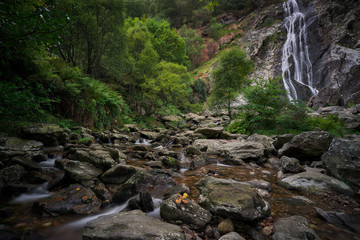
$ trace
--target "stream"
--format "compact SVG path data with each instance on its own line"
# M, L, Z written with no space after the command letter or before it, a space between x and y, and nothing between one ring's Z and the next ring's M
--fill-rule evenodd
M325 199L323 195L304 194L297 192L293 192L282 188L277 185L277 171L269 167L247 165L227 165L225 161L217 156L209 156L209 163L195 169L191 169L189 159L181 148L171 148L171 146L166 149L176 152L181 163L181 168L173 174L175 181L179 184L183 183L191 189L190 199L197 200L199 196L199 190L193 185L206 175L212 175L219 178L233 179L240 181L248 181L256 179L261 179L270 182L271 186L271 190L267 196L266 194L263 198L270 203L272 219L295 215L300 215L305 217L321 239L340 239L345 240L356 239L360 239L359 237L350 232L327 223L317 217L314 207L318 207L328 211L343 211L350 214L357 205L349 199L344 199L338 196L329 195ZM27 239L57 240L64 239L80 240L82 237L82 230L86 223L100 216L116 213L124 209L130 199L126 203L119 205L111 204L94 215L86 216L74 216L40 217L31 211L33 202L39 199L49 197L52 193L47 190L48 182L39 185L33 186L26 192L10 200L4 201L0 200L0 209L10 209L13 213L10 217L0 222L0 229L25 232L29 235ZM155 207L154 211L147 213L148 215L156 218L160 218L160 208L162 193L166 186L157 186L150 193L152 196ZM44 172L48 172L57 176L62 174L61 170L54 167L55 159L61 159L61 154L39 164ZM136 154L132 149L133 145L126 145L127 155L127 159L126 164L129 164L144 167L144 160L136 158ZM255 227L245 224L235 229L243 236L248 239L252 239L247 233L249 228ZM156 153L160 149L167 148L158 146L153 147L149 141L139 140L135 144L143 144ZM150 169L147 165L145 168Z

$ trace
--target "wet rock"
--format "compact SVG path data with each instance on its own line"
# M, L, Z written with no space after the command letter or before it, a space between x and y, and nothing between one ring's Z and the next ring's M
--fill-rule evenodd
M129 129L131 133L132 132L138 132L139 131L138 127L134 124L124 124L124 127Z
M354 194L350 187L344 183L336 179L317 172L301 172L303 173L296 174L285 178L279 181L279 185L288 189L309 192L313 193L318 194L322 193L326 191L332 191L346 195L350 195L350 196L354 195Z
M218 239L221 240L246 240L237 233L235 232L231 232L225 235Z
M39 151L43 149L44 148L44 144L41 142L33 140L25 140L20 138L14 137L8 137L7 139L6 137L1 145L0 150L5 151L3 150L18 151Z
M104 183L100 182L99 182L95 184L91 187L91 188L99 199L106 203L106 202L110 202L111 198L112 200L112 195L106 187Z
M189 225L193 228L201 229L208 223L210 222L212 216L209 211L204 209L195 202L189 199L186 199L188 203L176 203L176 200L178 197L177 193L161 203L160 212L161 217L171 222L175 222L180 220L183 223Z
M134 211L118 213L100 217L87 223L83 231L83 240L96 240L101 239L105 240L116 239L132 240L133 239L161 239L174 240L185 239L184 234L179 226L163 222L157 219L148 216L139 210L134 210Z
M69 181L73 183L76 182L81 183L84 181L94 180L104 172L100 169L87 162L83 162L70 160L65 164L64 168L65 174L64 178Z
M275 142L274 140L273 144L276 149L279 149L283 147L283 145L291 141L291 139L296 135L292 134L285 134L283 135L275 136Z
M148 131L139 131L139 132L141 136L141 137L152 140L156 139L160 134L160 133Z
M45 199L39 200L35 202L33 206L33 210L37 211L43 216L56 216L64 214L79 214L86 215L95 212L100 208L101 204L101 200L98 199L93 191L89 189L85 188L79 184L73 184L57 193L56 193Z
M133 166L119 164L115 166L106 171L101 177L101 180L109 184L122 184L124 183L134 175L136 174L143 175L147 174L146 170L145 169Z
M236 134L232 134L228 132L223 131L220 135L219 139L220 138L221 139L225 139L229 140L234 139L238 139L236 138L240 135Z
M261 189L265 190L270 191L271 189L270 183L266 181L257 179L255 179L253 180L248 181L245 183L247 183L254 187L258 189Z
M64 129L55 124L34 124L36 125L27 126L22 129L22 134L23 132L24 136L28 138L33 139L40 141L46 146L52 146L63 145L68 142L69 138L69 130Z
M208 176L203 178L197 183L195 185L200 191L199 203L203 208L207 209L216 214L223 215L235 219L252 221L266 217L270 214L270 208L268 203L259 196L255 188L246 183L239 182L234 180L220 179Z
M181 144L183 146L189 145L190 140L189 139L188 137L175 137L173 143L174 144Z
M358 234L360 234L360 221L357 217L350 215L347 214L343 212L328 212L316 207L315 208L315 209L319 217L325 221L341 228L346 228Z
M150 192L141 191L139 195L139 200L140 206L142 211L147 212L153 211L154 209L154 203L150 194L148 193Z
M165 167L166 166L170 168L177 169L181 168L180 167L180 161L177 159L173 157L169 157L163 156L159 158L159 159Z
M11 164L17 164L24 167L25 169L30 170L41 171L41 166L40 168L39 164L27 158L19 156L15 157L14 156L11 160Z
M345 181L355 186L360 187L360 142L343 139L334 139L331 144L328 152L325 153L321 158L324 166L328 172L332 175L337 178Z
M225 235L226 234L234 231L234 227L233 223L230 218L228 218L222 221L218 224L218 231L219 231L221 235Z
M308 239L316 240L320 240L320 238L316 235L315 231L311 228L308 222L304 217L300 216L290 216L292 217L281 218L274 222L274 234L271 239L278 240L288 240L292 239L297 240L310 240Z
M162 161L150 161L143 164L152 168L159 168L159 169L163 168L163 166Z
M198 133L204 135L206 138L213 139L219 138L220 134L224 131L224 128L222 127L211 127L213 128L207 127L203 127L205 128L197 128L194 132L194 133Z
M134 151L148 151L148 148L144 145L135 145L133 148Z
M25 169L22 166L18 165L12 165L1 170L0 173L0 178L3 182L4 185L6 185L14 183L21 183L26 173Z
M320 160L320 158L328 149L332 141L335 136L333 134L323 131L313 131L311 132L305 132L300 134L293 137L291 141L285 144L279 151L279 156L284 156L293 157L299 159L301 162L306 161L313 161Z
M75 159L79 161L91 163L93 165L105 171L117 164L116 161L112 158L110 153L108 152L110 151L94 149L96 150L90 149L85 149L81 150L77 150L75 153Z
M202 154L198 156L193 160L191 161L190 166L191 169L194 169L204 165L208 162L208 155L205 153Z
M267 155L269 155L275 153L275 148L273 144L274 140L270 137L263 135L255 134L251 134L246 140L246 141L253 142L261 143L264 147Z
M186 153L189 155L201 155L202 152L197 148L191 145L186 148Z
M176 193L180 193L182 195L185 193L190 194L190 188L188 187L183 183L181 184L179 184L169 189L167 193L164 194L164 199L166 199L172 196L178 194Z
M280 163L280 165L284 173L298 173L303 171L303 169L301 165L299 160L295 158L291 158L286 156L282 156L279 161Z

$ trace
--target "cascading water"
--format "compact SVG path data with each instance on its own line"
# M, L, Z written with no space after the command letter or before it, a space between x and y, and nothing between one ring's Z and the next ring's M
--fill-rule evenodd
M313 79L312 64L310 60L307 39L307 28L305 20L305 15L300 11L296 0L289 0L282 5L287 15L285 19L285 26L287 30L287 38L282 50L282 78L289 100L300 99L299 92L300 87L309 89L312 95L316 95L318 93L313 84Z

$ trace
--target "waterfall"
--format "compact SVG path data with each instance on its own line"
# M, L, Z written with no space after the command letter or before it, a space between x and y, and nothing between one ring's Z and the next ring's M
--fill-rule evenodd
M292 100L301 98L299 91L300 88L304 88L310 90L312 95L316 95L318 92L313 85L313 81L312 64L310 60L308 46L306 37L307 35L307 28L305 20L305 15L300 11L296 0L289 0L283 3L283 8L287 15L284 21L287 32L287 38L282 50L282 79L289 99Z

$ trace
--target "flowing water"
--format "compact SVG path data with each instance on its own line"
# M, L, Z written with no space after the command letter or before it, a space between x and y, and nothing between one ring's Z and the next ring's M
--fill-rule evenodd
M286 89L289 100L299 99L300 97L299 88L305 88L310 90L312 95L316 95L318 91L314 86L312 65L309 54L309 47L307 41L307 27L304 14L300 11L296 0L289 0L282 5L287 16L284 21L287 32L287 38L282 50L282 77L285 89Z
M308 219L311 226L322 239L340 239L347 240L360 238L351 233L320 220L316 215L314 207L319 207L327 211L343 211L350 214L354 208L359 206L354 202L347 199L344 201L341 196L305 194L286 190L277 185L277 171L272 168L260 167L245 165L238 165L234 166L225 164L223 159L217 156L209 156L208 164L192 170L189 164L193 158L187 156L182 148L173 148L169 147L167 150L178 152L178 158L181 162L182 167L173 175L177 183L185 183L191 190L189 198L196 201L200 194L198 190L194 185L203 177L207 175L212 175L219 178L234 179L240 181L247 181L257 179L265 180L271 183L271 192L264 199L270 203L271 209L271 215L273 219L295 215L301 215ZM31 231L30 239L34 240L38 239L45 240L60 240L64 239L79 240L82 238L82 230L86 223L100 216L111 214L121 211L126 207L127 203L119 205L110 205L94 215L86 216L72 216L46 217L40 217L31 211L32 203L35 200L52 194L46 190L46 183L31 189L26 193L4 204L6 208L12 208L13 215L5 221L1 222L0 229L7 229L25 231ZM160 205L162 201L161 197L168 186L160 185L162 186L156 186L149 192L152 196L155 207L154 211L147 213L148 215L156 218L160 218ZM133 158L131 147L127 147L128 153L128 157L127 164L142 166L145 160ZM247 234L249 228L254 228L254 226L249 224L242 223L235 228L247 239L252 239ZM55 171L60 171L53 166L55 159L51 159L41 164L43 168ZM146 142L145 144L156 153L159 149L152 148L151 143ZM271 175L264 174L263 170L269 171ZM3 203L1 207L5 207Z

